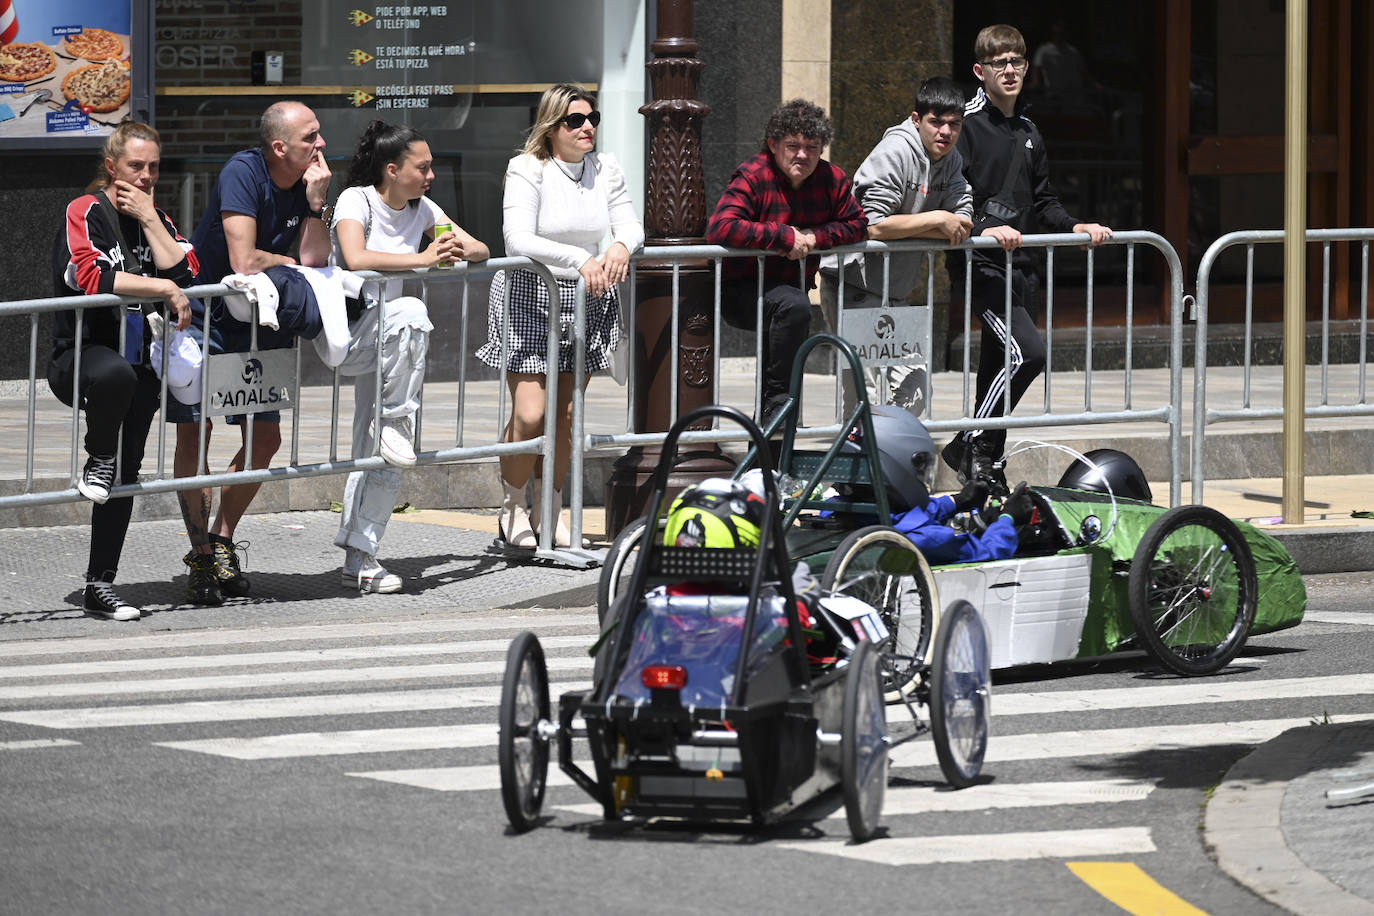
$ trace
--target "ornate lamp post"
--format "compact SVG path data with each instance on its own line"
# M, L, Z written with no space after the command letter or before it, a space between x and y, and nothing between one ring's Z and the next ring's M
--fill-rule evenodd
M658 34L651 47L656 57L648 63L653 101L640 108L650 131L645 217L647 246L702 245L707 221L700 127L710 108L696 97L704 63L695 56L699 46L692 36L692 0L657 0ZM675 419L671 403L673 278L671 262L641 261L636 272L636 320L633 424L636 432L666 431ZM714 318L710 264L684 261L677 278L679 391L678 416L711 401L713 390ZM608 535L613 535L644 512L660 450L656 447L634 447L617 461L607 486L606 519ZM707 446L687 453L670 479L670 486L679 489L713 474L728 473L732 467L716 446Z

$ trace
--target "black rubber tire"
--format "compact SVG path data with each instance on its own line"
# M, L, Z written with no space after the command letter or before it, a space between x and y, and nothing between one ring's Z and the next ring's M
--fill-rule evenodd
M619 533L608 550L600 572L597 596L597 608L599 623L604 631L611 606L627 583L634 568L647 519L642 517L633 521Z
M534 633L522 632L512 642L508 651L499 711L498 757L502 799L510 825L517 832L525 832L535 826L540 815L545 791L550 750L548 737L540 734L540 724L550 722L550 703L547 667L542 647Z
M1159 516L1146 532L1133 556L1128 581L1129 605L1136 632L1145 648L1164 666L1183 676L1211 675L1225 667L1243 647L1255 617L1258 587L1252 551L1235 524L1217 511L1202 505L1176 507Z
M850 533L838 546L827 564L821 580L822 595L847 594L878 608L889 633L887 641L877 647L882 651L883 695L885 703L896 703L915 690L927 668L934 634L939 622L938 600L934 578L923 556L908 538L888 526L874 525ZM891 550L902 551L901 565L910 567L910 573L897 574L884 571L877 566L879 558Z
M840 756L841 788L850 832L855 842L863 842L873 837L879 827L888 776L888 748L885 706L883 702L878 650L870 643L860 643L848 663L842 701Z
M988 743L991 690L990 656L987 633L975 608L967 600L953 602L944 612L936 638L931 673L930 710L932 735L942 773L953 787L962 788L973 784L980 774Z

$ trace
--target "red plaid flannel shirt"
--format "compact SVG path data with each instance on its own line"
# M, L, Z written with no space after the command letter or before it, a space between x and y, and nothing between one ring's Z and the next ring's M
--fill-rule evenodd
M791 250L794 240L793 227L814 232L819 250L862 241L866 236L867 219L853 195L851 180L843 170L822 159L813 173L799 188L793 188L788 177L777 168L770 152L761 152L738 166L707 227L708 242L735 248L752 248L784 253ZM765 283L769 286L798 284L797 263L777 256L764 260ZM749 258L726 258L723 273L727 279L754 279L757 275L756 261ZM806 288L812 287L819 264L819 254L806 258Z

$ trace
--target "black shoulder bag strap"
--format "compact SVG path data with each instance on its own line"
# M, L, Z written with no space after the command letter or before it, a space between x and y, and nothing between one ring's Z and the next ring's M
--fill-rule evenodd
M1014 185L1023 168L1025 156L1023 149L1026 134L1018 128L1017 122L1013 121L1011 131L1013 140L1011 156L1002 185L997 193L983 203L982 213L985 220L989 215L997 219L1003 224L1011 224L1020 214L1014 204Z
M128 325L125 358L136 365L145 358L147 341L144 332L142 316L155 312L157 307L155 303L145 302L136 306L116 307L118 319ZM119 246L122 264L119 270L136 275L145 275L142 263L135 248L124 233L118 212L102 188L93 193L104 217L110 225Z
M364 303L361 296L357 297L345 297L345 303L347 319L350 324L358 320L364 310ZM365 248L369 238L372 219L372 207L365 188L362 193L367 207L367 216L364 226L364 242ZM337 217L335 217L334 224L330 227L337 241Z
M144 275L143 265L137 255L137 251L123 231L123 227L118 212L109 199L104 189L99 189L94 195L105 218L108 222L121 247L121 257L124 265L120 268L123 272L139 275Z

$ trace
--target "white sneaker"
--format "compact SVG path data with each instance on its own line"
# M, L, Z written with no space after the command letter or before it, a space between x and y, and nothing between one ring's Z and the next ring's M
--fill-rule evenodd
M380 438L380 454L391 465L404 468L415 466L417 459L412 443L413 435L410 416L382 420L382 428Z
M354 548L346 548L346 561L341 573L341 583L346 586L357 588L360 592L386 594L401 591L403 584L402 578L389 572L376 560L375 556Z

